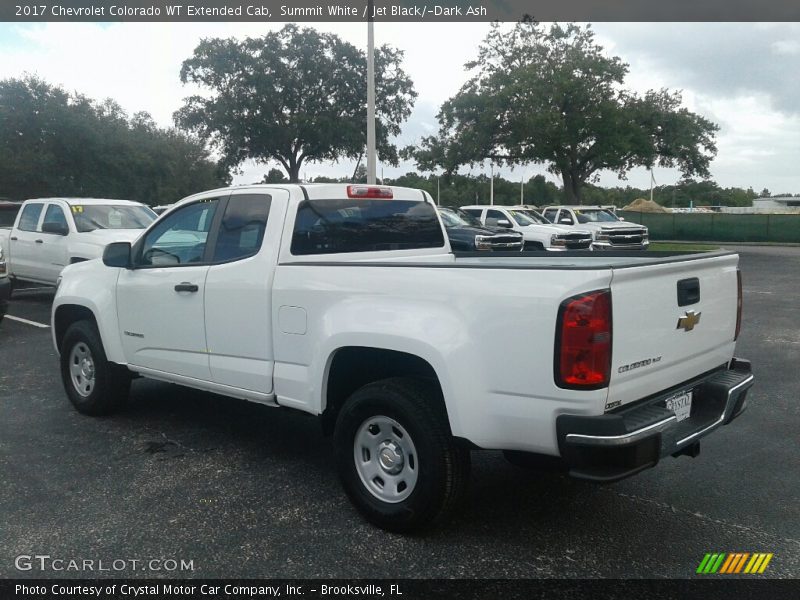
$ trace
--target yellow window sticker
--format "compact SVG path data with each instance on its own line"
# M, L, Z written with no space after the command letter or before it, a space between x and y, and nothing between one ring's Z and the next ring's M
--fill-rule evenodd
M84 208L83 206L79 205L72 205L71 208L72 212L77 214L78 213L82 213Z

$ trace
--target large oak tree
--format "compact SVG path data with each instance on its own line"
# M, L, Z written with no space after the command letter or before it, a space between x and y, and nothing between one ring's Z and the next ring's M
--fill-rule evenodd
M213 142L228 167L235 168L247 159L263 162L277 161L282 165L292 182L298 182L303 163L335 160L342 158L361 159L366 147L366 58L364 52L335 35L287 24L282 29L259 38L203 40L181 69L181 81L198 84L209 93L186 98L184 107L175 114L176 123ZM380 159L395 165L399 162L397 150L390 142L390 136L399 134L401 125L410 114L416 94L411 81L401 68L402 52L385 45L375 50L377 145Z
M202 142L175 129L163 129L156 126L149 114L142 112L129 117L117 103L109 99L99 102L77 93L72 93L32 76L0 80L0 196L19 200L45 196L112 197L136 200L155 205L174 202L184 196L227 183L229 178L210 157Z
M580 202L582 188L603 170L615 171L622 177L635 166L678 167L685 176L709 176L709 162L716 153L715 136L718 126L683 107L680 93L661 89L638 95L622 87L629 68L619 57L609 57L595 40L591 26L553 25L547 28L533 21L524 21L509 30L495 23L480 48L477 59L465 66L475 73L456 95L444 103L439 114L440 132L423 140L421 147L409 150L423 170L442 168L451 173L460 166L488 160L513 165L541 163L562 179L566 203Z

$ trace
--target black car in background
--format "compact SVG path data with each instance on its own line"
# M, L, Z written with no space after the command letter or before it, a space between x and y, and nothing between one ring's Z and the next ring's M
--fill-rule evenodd
M523 237L521 233L504 228L488 228L482 225L478 219L457 208L447 207L439 207L438 209L447 232L451 247L455 251L473 251L477 250L500 251L521 251L523 247Z

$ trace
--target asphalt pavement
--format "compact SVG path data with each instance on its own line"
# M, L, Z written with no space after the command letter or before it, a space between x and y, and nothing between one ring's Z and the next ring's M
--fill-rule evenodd
M463 510L450 522L425 534L406 536L385 533L364 522L345 498L334 472L331 440L323 436L315 418L146 380L134 381L129 409L111 418L89 418L74 412L63 391L49 329L7 318L0 327L0 577L104 576L277 577L374 578L691 577L706 552L774 552L765 576L800 578L800 323L798 319L800 248L740 247L744 283L745 321L736 354L752 360L757 379L745 415L702 441L700 457L671 459L631 479L604 487L576 481L559 474L531 472L507 464L499 452L474 452L470 495ZM124 569L99 572L18 571L15 557L39 554L67 560L127 561ZM52 291L15 292L9 315L47 325ZM191 560L193 571L151 571L136 561Z

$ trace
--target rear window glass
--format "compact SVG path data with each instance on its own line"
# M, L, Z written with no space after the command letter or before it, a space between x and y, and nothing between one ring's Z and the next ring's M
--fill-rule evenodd
M335 200L306 200L299 205L290 252L295 255L326 254L426 248L440 248L444 246L444 236L434 207L427 202L377 199L339 199Z

